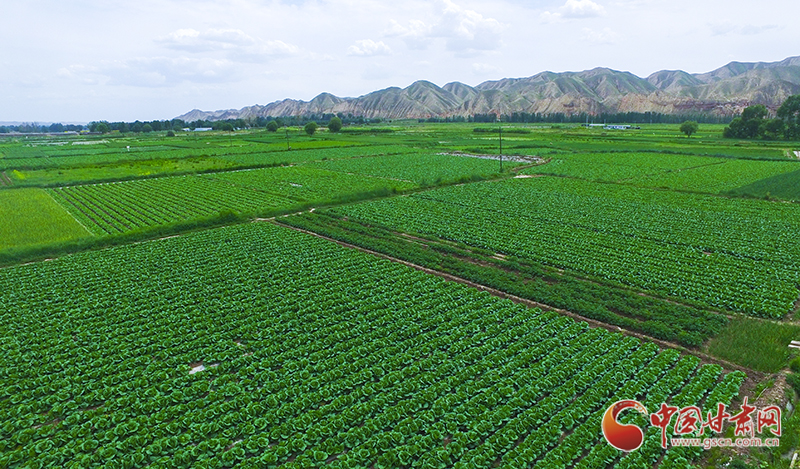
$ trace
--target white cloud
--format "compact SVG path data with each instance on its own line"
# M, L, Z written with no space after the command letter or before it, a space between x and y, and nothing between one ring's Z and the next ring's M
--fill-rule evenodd
M475 11L462 8L450 0L441 0L438 5L438 16L430 24L420 20L409 21L408 26L403 26L395 20L391 20L391 27L383 33L389 37L401 37L410 49L426 49L434 39L444 39L447 50L455 52L460 55L470 55L478 51L495 50L502 45L501 34L504 29L504 25L494 18L488 18Z
M232 51L229 55L230 59L241 61L251 61L256 62L265 60L270 58L274 58L295 56L300 53L300 49L296 46L279 40L272 41L258 42L252 46Z
M181 50L195 53L213 51L235 49L233 48L252 46L257 41L242 31L237 29L212 29L202 32L192 29L179 29L165 36L159 38L155 41L170 49Z
M501 45L501 34L503 27L500 22L492 18L485 18L475 11L462 9L450 0L443 0L444 6L443 14L438 24L433 27L432 32L433 36L446 38L447 48L452 51L464 52L482 50L495 50Z
M542 20L548 22L552 22L562 18L575 19L589 18L605 16L606 12L604 7L590 0L566 0L566 3L555 12L545 11L541 16Z
M473 72L480 75L487 74L495 73L500 71L499 68L490 64L482 63L473 63L472 68Z
M222 52L235 60L248 61L257 61L272 57L290 56L299 54L299 47L279 40L267 41L255 38L238 29L210 29L202 32L192 29L179 29L165 36L158 38L156 42L169 49L185 51L193 53Z
M355 44L350 46L347 50L347 54L353 56L362 56L367 57L381 55L388 55L392 52L389 46L388 46L382 41L376 42L370 39L358 40Z
M558 10L565 18L581 18L596 17L605 15L605 9L600 5L590 0L567 0L564 6L563 6Z
M589 42L603 44L616 44L619 39L619 35L608 27L598 31L588 28L583 28L583 34L582 39Z
M388 37L401 37L409 48L415 50L423 50L427 48L433 40L430 35L431 27L421 20L412 20L408 22L408 27L403 26L395 20L390 20L391 27L383 33Z
M780 27L774 24L763 25L743 24L745 25L736 24L730 21L726 20L721 22L711 23L709 26L714 36L739 35L749 36L761 34L768 31L779 29Z
M78 64L59 69L57 73L59 77L77 80L85 84L94 85L122 85L140 87L166 87L175 86L185 83L220 83L237 81L239 77L232 62L225 60L218 60L206 58L193 58L181 57L177 58L159 57L150 58L134 58L122 60L102 62L98 65L91 66Z

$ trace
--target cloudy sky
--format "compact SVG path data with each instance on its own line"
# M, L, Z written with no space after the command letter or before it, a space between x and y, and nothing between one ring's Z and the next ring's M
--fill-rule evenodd
M543 71L578 71L603 66L644 76L663 69L680 69L693 73L707 72L732 61L777 61L800 54L800 1L764 0L756 3L737 0L440 0L436 1L318 0L72 0L28 0L4 3L0 17L0 121L51 121L72 122L169 119L195 108L206 110L237 108L289 98L309 100L324 90L339 96L357 96L391 86L404 87L422 78L440 85L456 80L473 86L487 80L530 76Z

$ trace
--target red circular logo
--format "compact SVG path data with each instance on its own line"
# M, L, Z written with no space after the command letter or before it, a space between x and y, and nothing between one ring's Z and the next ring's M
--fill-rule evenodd
M644 434L641 428L635 425L627 424L622 424L617 421L617 417L622 410L632 408L640 412L645 415L649 413L642 404L633 400L622 400L616 402L609 407L604 414L601 425L603 434L607 441L614 447L625 452L629 452L637 449L642 445L644 438Z

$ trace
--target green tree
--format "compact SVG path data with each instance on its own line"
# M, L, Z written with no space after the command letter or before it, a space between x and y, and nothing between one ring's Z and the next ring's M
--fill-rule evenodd
M93 131L96 132L104 133L108 133L110 130L108 123L104 122L98 122L94 127Z
M335 117L331 118L327 126L330 132L339 132L342 128L342 120L338 117Z
M697 132L699 128L699 124L694 121L684 121L680 126L680 131L686 135L688 139L691 135Z
M266 126L267 130L271 132L275 132L277 131L279 127L277 122L273 120L273 121L268 122Z
M785 127L784 133L786 139L792 140L796 139L800 139L800 95L793 95L786 99L782 104L777 111L777 117L783 120Z
M777 140L782 138L785 134L785 125L784 120L778 118L774 119L770 119L763 122L762 126L759 130L759 134L761 134L764 139L771 140Z
M763 104L749 106L743 110L741 116L734 119L723 131L723 137L728 138L733 138L750 139L763 137L764 125L764 120L768 113L767 109Z
M222 131L233 132L234 130L234 128L232 124L228 122L224 123L220 127Z
M761 104L749 106L743 110L741 116L744 121L748 121L759 120L763 119L767 116L768 112L765 106Z
M153 127L148 123L147 123L142 126L142 132L147 133L149 133L153 131Z
M304 127L304 131L309 135L313 135L316 131L318 127L318 125L313 121L307 123Z

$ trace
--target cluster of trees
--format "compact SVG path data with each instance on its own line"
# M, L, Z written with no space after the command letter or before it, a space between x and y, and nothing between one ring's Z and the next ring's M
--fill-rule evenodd
M793 95L785 100L779 108L774 118L768 118L769 112L764 105L753 105L744 109L739 117L734 118L724 130L722 135L726 138L751 139L780 140L778 139L795 140L800 139L800 95Z
M37 125L32 123L30 124L25 124L4 126L0 126L0 133L10 133L14 132L25 133L60 133L68 131L79 132L87 129L87 126L81 125L54 123L48 126L42 125Z
M442 118L437 117L433 117L425 119L418 119L418 123L449 123L454 122L459 123L468 122L472 122L474 121L469 119L472 119L462 116L452 116L448 117Z
M338 132L342 130L343 124L342 120L338 117L334 116L327 122L327 127L330 132ZM304 127L304 131L309 135L313 135L316 131L319 126L316 121L311 121L306 123ZM272 130L269 126L267 130Z
M383 119L366 119L362 117L355 117L350 114L346 115L340 114L328 114L305 116L279 117L261 117L244 119L240 118L214 121L208 120L197 120L189 122L180 119L164 120L125 122L94 121L88 125L88 129L93 132L107 133L112 131L142 133L167 130L178 131L185 129L210 128L214 130L233 131L237 129L264 128L271 131L276 131L283 126L304 126L312 122L319 126L326 126L330 129L332 124L337 127L335 131L339 131L344 124L382 123Z
M222 126L227 123L232 125L235 129L258 128L265 128L271 131L275 131L279 128L286 126L299 127L303 127L312 121L318 126L329 126L332 121L338 121L340 125L355 124L381 123L384 119L367 119L363 117L355 117L351 114L345 115L343 113L335 114L330 114L314 114L306 116L271 117L272 116L243 119L234 119L215 121L200 120L188 123L187 127L193 129L198 127L211 128L215 130L225 130Z
M95 121L89 123L88 127L91 132L107 133L113 131L118 131L122 133L132 132L137 133L147 133L155 131L172 130L181 130L188 125L183 120L177 119L160 121L159 120L149 121L121 122Z

